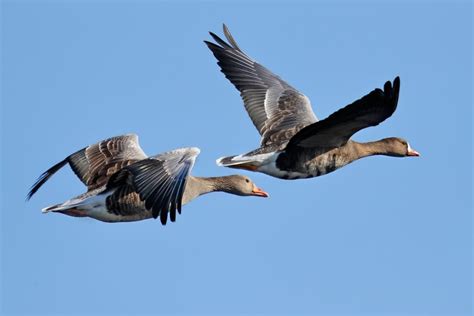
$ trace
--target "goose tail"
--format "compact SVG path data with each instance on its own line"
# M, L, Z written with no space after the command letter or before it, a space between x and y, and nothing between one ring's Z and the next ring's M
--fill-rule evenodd
M216 160L216 164L219 166L223 166L226 167L234 164L237 163L233 161L233 158L237 157L236 156L236 155L231 156L221 157Z
M82 195L81 195L77 197L66 201L62 203L49 206L42 209L42 213L56 212L60 212L69 210L85 206L87 206L88 202L87 198Z
M47 213L57 211L64 210L63 204L57 204L53 205L46 207L41 210L43 214L44 213Z
M267 163L266 159L268 155L255 155L251 156L241 155L230 156L222 157L216 160L217 165L220 166L232 168L243 169L251 171L256 171L263 165Z
M251 163L256 162L253 157L250 157L242 155L232 155L234 156L229 156L218 158L215 163L219 166L230 167L242 164Z

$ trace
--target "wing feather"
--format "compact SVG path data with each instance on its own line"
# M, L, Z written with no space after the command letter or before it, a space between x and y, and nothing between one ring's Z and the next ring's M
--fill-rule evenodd
M265 146L287 142L289 138L302 128L317 121L308 98L279 77L263 66L256 62L242 51L225 25L224 32L228 43L212 32L210 34L216 43L204 41L216 58L223 73L240 92L245 107L252 121L262 137L260 145ZM287 105L291 98L291 106Z
M129 164L147 157L139 145L138 140L138 136L134 134L130 134L110 138L84 148L70 155L60 162L43 173L34 184L28 194L26 199L30 199L43 184L56 172L65 165L69 164L71 168L78 178L88 187L88 191L96 189L106 184L111 175Z
M181 201L186 185L187 180L196 158L200 151L198 148L182 148L150 157L127 166L111 177L107 185L108 190L115 189L118 193L121 186L131 186L139 196L146 209L152 212L154 218L160 217L160 221L164 225L166 224L169 212L171 221L175 221L176 217L176 211L181 214ZM110 198L114 199L115 192Z
M344 145L356 132L367 127L378 125L392 115L396 109L398 102L400 86L400 80L398 76L393 81L393 87L390 81L385 82L383 91L380 89L375 89L365 96L349 105L335 112L325 119L317 122L302 129L293 137L286 147L287 152L299 148L332 148Z

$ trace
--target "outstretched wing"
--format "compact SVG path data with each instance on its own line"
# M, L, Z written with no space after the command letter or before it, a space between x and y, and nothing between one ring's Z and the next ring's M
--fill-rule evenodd
M176 218L176 211L181 214L181 203L187 180L196 158L200 151L198 148L182 148L147 158L134 163L127 166L111 177L107 185L107 189L116 189L111 199L116 200L120 200L123 196L132 192L136 192L144 203L146 209L151 210L154 218L160 217L161 223L165 226L169 212L172 223Z
M206 41L205 42L216 58L223 73L240 92L246 109L255 126L262 137L260 146L267 146L271 144L280 144L287 141L302 128L318 120L312 110L309 99L272 72L249 57L241 50L224 24L224 33L229 43L227 43L212 32L210 34L217 44Z
M345 107L335 112L325 119L317 122L302 129L291 139L286 148L286 151L297 150L297 147L304 148L332 148L344 145L350 138L355 133L364 128L377 125L392 115L396 109L399 97L400 81L399 77L396 77L393 82L387 81L384 86L384 90L376 89L360 99Z
M100 187L106 184L110 176L122 168L136 161L148 158L139 145L138 140L138 136L134 134L129 134L110 138L84 148L69 156L43 173L32 187L26 198L30 199L35 192L56 172L61 168L68 163L74 172L83 183L87 186L89 191Z

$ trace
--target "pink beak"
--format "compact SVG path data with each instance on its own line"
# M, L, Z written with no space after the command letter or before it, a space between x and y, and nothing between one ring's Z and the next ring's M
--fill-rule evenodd
M421 155L418 152L410 148L407 153L407 156L411 156L418 157Z

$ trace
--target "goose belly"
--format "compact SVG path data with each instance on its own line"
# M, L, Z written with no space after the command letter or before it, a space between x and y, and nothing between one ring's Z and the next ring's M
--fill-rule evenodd
M348 162L344 155L340 155L337 149L322 153L316 153L313 151L302 152L297 155L287 155L284 151L276 161L266 165L261 171L273 176L284 179L297 179L317 177L330 173L347 164Z
M272 162L264 165L259 168L258 171L277 178L291 180L302 179L306 178L311 177L311 175L305 172L290 170L283 170L278 168L275 161Z
M103 222L126 222L137 221L152 218L152 213L145 210L129 214L123 215L118 212L114 212L114 210L109 210L107 206L107 197L114 193L112 192L108 192L103 194L102 194L88 198L89 199L84 200L84 204L77 208L85 212L87 216Z
M258 161L258 166L256 171L278 178L283 179L290 179L288 180L307 178L308 176L306 173L297 171L290 170L286 170L277 166L277 161L282 152L273 152L265 154L256 155L252 157L262 157Z
M105 208L96 208L89 211L88 216L97 220L105 222L126 222L139 221L152 218L151 212L143 212L132 214L124 215L113 213L113 211L110 211Z
M311 160L306 163L306 168L312 177L316 177L328 174L344 166L348 163L346 159L342 156L332 153L327 153L322 155L318 156Z

